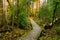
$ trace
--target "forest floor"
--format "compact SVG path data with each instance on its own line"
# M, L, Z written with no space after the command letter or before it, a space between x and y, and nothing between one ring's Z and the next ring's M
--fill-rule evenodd
M27 30L21 29L18 27L17 27L13 26L15 27L9 26L13 29L9 32L10 31L4 32L0 32L0 40L21 40L19 39L26 40L38 40L36 39L41 40L60 40L60 36L58 35L57 34L55 29L53 28L50 30L45 30L45 33L43 34L41 34L43 36L40 36L40 33L42 30L41 28L43 27L38 25L38 21L39 20L35 19L36 20L30 19L31 24L33 28L32 30ZM4 28L0 29L0 31L5 29L2 29Z
M3 28L1 29L0 28L0 32L1 30L3 31L1 32L0 33L0 40L17 40L17 38L21 37L23 37L21 36L26 34L31 30L25 30L21 29L18 27L12 27L11 25L11 29L12 29L10 32L8 31L5 32Z

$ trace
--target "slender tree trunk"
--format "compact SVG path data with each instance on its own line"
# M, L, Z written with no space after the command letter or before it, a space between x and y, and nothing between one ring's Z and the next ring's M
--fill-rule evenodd
M19 7L19 0L17 0L16 7L17 5L17 15L16 13L17 17L17 21L19 17L18 16L20 10ZM18 24L18 20L16 24L18 25L16 26L20 26Z
M12 21L12 28L14 25L14 8L13 10ZM14 4L14 0L13 0L13 4Z
M53 15L52 26L53 26L55 18L55 15L58 4L58 2L56 2L54 12L53 10Z
M8 3L11 9L13 14L12 15L12 20L11 18L12 22L12 28L14 25L14 19L15 21L14 16L14 9L12 8L11 2L10 4L9 0L7 0ZM13 3L12 4L15 5L15 2L14 4L15 0L13 0Z
M6 16L6 1L8 0L4 0L3 5L3 18L4 26L7 27L7 23Z
M4 26L3 25L3 23L2 20L3 22L2 17L3 10L2 7L3 9L3 4L2 0L0 0L0 27Z

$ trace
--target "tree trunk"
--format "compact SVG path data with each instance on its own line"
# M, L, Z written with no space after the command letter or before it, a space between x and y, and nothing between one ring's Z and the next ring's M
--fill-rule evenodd
M3 10L2 7L3 9L3 4L2 0L0 0L0 27L4 26L3 25L3 23L2 20L3 22L2 17Z
M7 23L6 16L6 1L8 0L4 0L3 5L3 18L4 26L7 27Z

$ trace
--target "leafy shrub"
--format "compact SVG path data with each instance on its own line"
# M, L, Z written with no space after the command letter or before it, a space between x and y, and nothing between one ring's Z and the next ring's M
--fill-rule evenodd
M20 13L19 12L18 19L18 23L21 28L23 28L27 27L27 23L28 19L27 21L27 15L25 14L27 14L25 10L21 10L23 11Z

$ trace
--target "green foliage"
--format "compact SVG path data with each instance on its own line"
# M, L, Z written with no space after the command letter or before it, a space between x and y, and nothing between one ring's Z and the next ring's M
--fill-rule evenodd
M38 15L39 18L43 19L44 23L45 23L49 22L48 23L52 22L53 18L54 15L55 15L54 19L56 16L56 18L60 18L60 1L59 0L55 1L57 0L48 0L47 4L46 4L41 7L39 12ZM55 8L56 2L58 2L57 8L55 14L54 14L53 13Z
M9 5L7 11L8 9L7 14L8 24L11 24L13 19L14 16L14 23L16 23L15 19L16 21L16 19L17 7L11 4Z
M41 8L40 9L38 16L39 18L43 19L43 22L46 23L50 23L52 21L52 17L53 15L50 10L49 10L47 5L45 6L44 6Z
M28 12L27 14L28 10L27 12L28 4L26 3L30 2L28 0L24 1L25 0L21 0L20 2L19 0L19 9L17 10L19 10L18 14L17 23L20 27L21 28L26 29L29 25L27 15L28 17Z
M24 29L28 28L29 24L28 20L29 22L28 17L28 12L27 14L28 10L27 12L28 8L28 4L26 4L30 1L26 0L28 1L21 0L19 1L18 2L16 5L12 5L11 3L8 13L10 13L10 15L8 17L10 23L14 21L15 26L16 25L19 26L19 27ZM14 17L14 20L13 19Z
M19 13L18 16L19 16L18 19L18 23L21 28L24 28L28 26L27 23L27 17L26 13L27 15L26 8L25 10L21 10L23 11Z

